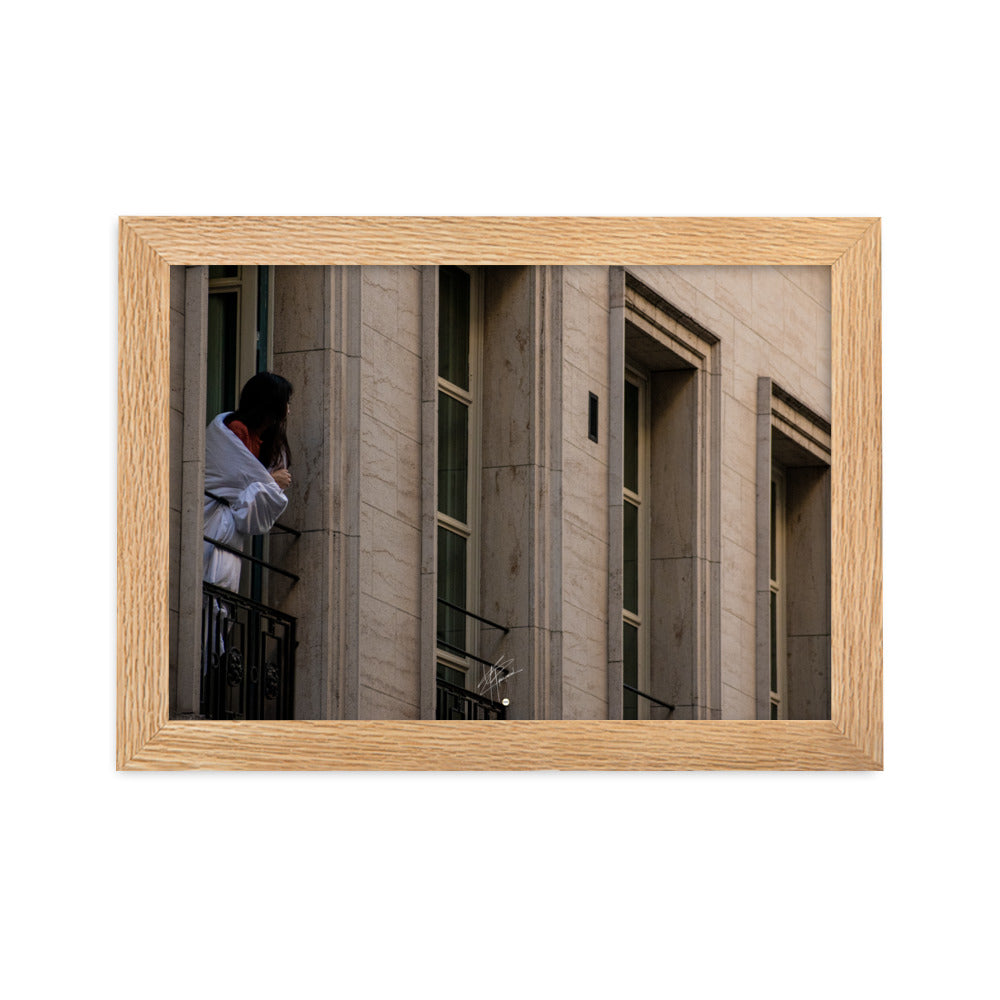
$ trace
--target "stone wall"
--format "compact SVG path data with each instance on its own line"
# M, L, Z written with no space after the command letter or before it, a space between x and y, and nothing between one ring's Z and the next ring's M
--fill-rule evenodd
M638 267L629 270L672 303L718 336L721 342L722 406L721 461L721 610L722 717L728 719L756 718L755 602L757 473L756 466L757 377L767 376L815 412L829 419L831 411L830 273L825 267L700 267L662 268Z

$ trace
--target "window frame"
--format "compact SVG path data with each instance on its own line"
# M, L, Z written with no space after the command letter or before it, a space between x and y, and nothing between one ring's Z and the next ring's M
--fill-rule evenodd
M649 644L647 692L656 702L643 699L652 719L721 718L721 632L714 624L721 619L721 505L715 501L721 490L721 345L719 337L676 307L642 280L643 269L610 268L608 341L609 573L607 616L607 698L609 719L621 719L624 713L623 558L624 537L622 444L624 439L623 404L625 364L638 361L648 370L649 439L649 544L646 629ZM661 445L679 438L686 449L676 463L690 488L684 516L688 521L689 550L679 554L676 537L659 533L668 503L657 483L674 465L661 465ZM683 372L690 381L685 387L675 383L671 391L683 392L686 417L663 422L659 394L664 384L663 373ZM673 606L691 610L682 640L673 635L663 601ZM687 559L691 572L683 579L665 573L665 564L676 558Z
M436 332L438 348L434 355L438 358L435 375L435 413L439 411L441 394L446 395L468 406L468 427L466 501L467 522L463 522L441 511L439 491L435 485L435 507L434 534L436 547L442 527L466 539L466 583L465 610L479 615L481 552L480 532L481 518L482 441L482 376L483 296L484 275L482 268L452 265L470 276L469 339L469 388L465 389L440 375L440 326ZM435 588L435 612L434 647L436 664L463 673L468 687L469 672L475 662L470 656L462 656L438 645L437 624L440 607L437 603L437 582ZM473 618L465 615L465 639L463 647L472 656L479 656L479 630ZM438 439L436 453L435 483L438 482L442 448ZM438 293L440 297L440 267L438 272ZM437 579L442 569L437 566ZM440 316L440 298L437 311Z
M773 719L772 707L778 695L778 720L824 718L829 716L802 714L801 684L807 674L801 673L792 640L804 638L795 626L810 592L802 589L798 574L801 552L790 562L796 532L801 538L802 526L799 513L801 474L809 469L829 476L831 465L831 427L829 421L797 399L768 376L758 376L758 413L756 620L756 719ZM782 484L781 511L771 520L770 485L778 476ZM772 640L770 605L773 583L777 582L779 595L776 645ZM826 541L826 553L822 558L829 572L830 510L827 504L825 524L816 521L815 528ZM829 612L833 580L826 575L826 632L809 632L814 639L829 634ZM783 579L775 580L769 569L773 523L776 554ZM774 644L779 675L778 692L771 685L771 655ZM829 678L830 645L826 651L827 682ZM793 614L792 603L798 610Z
M635 687L648 693L650 686L650 639L649 616L650 592L650 426L651 420L649 372L638 362L626 356L624 371L624 382L634 385L638 391L637 450L637 492L633 491L622 481L623 518L625 503L637 507L637 610L633 612L626 608L624 602L624 545L623 550L623 592L622 625L632 625L638 632L637 678ZM649 702L636 694L638 719L649 719ZM623 436L623 453L627 443Z
M237 406L241 387L257 372L258 320L258 267L254 265L237 265L237 275L212 277L209 269L208 288L208 299L210 303L213 295L236 292L237 298L237 329L235 371L235 399L233 409ZM265 367L269 367L271 362L270 351L271 335L267 337L268 351ZM273 281L268 280L268 294L273 296ZM206 422L211 421L218 413L209 413ZM268 307L268 324L274 311ZM208 381L206 371L206 386Z

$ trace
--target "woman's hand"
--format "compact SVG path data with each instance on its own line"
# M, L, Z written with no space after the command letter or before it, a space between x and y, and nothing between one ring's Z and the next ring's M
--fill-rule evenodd
M288 469L277 469L272 473L272 477L280 488L283 490L287 489L291 482L291 475Z

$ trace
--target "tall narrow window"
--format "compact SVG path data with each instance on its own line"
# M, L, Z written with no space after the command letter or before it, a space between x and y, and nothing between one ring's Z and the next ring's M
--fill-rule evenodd
M439 273L438 385L437 620L438 678L464 688L471 655L477 653L474 621L465 612L476 612L478 604L478 558L477 529L479 501L478 422L478 340L481 327L481 284L478 272L457 267L441 267Z
M218 265L209 267L206 391L206 423L221 413L236 409L242 387L257 372L268 370L271 363L271 308L272 268L265 266ZM258 565L253 565L249 574L242 574L241 590L259 601L266 598L266 579ZM251 541L251 555L258 559L267 558L268 539L257 536Z
M628 272L619 272L625 296L621 341L615 326L610 344L611 361L625 377L610 388L614 407L608 429L622 444L622 491L608 497L616 512L620 503L623 517L609 526L616 557L620 538L621 604L617 587L609 590L609 715L622 717L657 720L720 717L721 673L717 635L720 610L718 576L720 532L719 505L713 501L720 479L720 450L716 444L721 419L718 339ZM608 477L615 490L620 489L615 477Z
M797 720L830 718L831 676L830 668L831 610L830 423L773 382L768 376L758 378L758 481L757 534L758 545L756 633L768 640L757 644L756 713L759 719Z
M649 434L648 381L638 369L630 365L626 370L624 390L623 523L623 719L648 718L646 704L640 704L639 692L649 690L648 566L649 514L648 469L648 438Z
M250 376L266 367L266 356L261 365L257 355L261 313L259 294L267 295L266 267L232 266L209 266L209 283L206 390L206 423L219 413L236 408L241 387ZM259 280L264 271L264 281Z
M785 478L778 467L773 467L770 488L770 568L769 572L770 598L769 608L770 630L770 719L783 719L788 717L787 679L786 625L785 602L786 597L785 576Z

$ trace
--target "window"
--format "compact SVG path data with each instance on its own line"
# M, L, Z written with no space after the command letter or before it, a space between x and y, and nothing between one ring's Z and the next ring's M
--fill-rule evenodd
M720 718L721 714L721 644L713 624L719 620L719 506L711 501L718 491L720 451L717 445L721 415L718 338L629 273L619 270L622 289L621 322L608 349L615 374L609 397L611 440L621 443L621 486L610 476L612 572L621 572L621 588L609 587L608 634L609 663L608 688L609 717L640 719Z
M448 683L465 688L470 659L477 654L477 631L466 612L476 613L478 607L479 521L479 410L480 406L479 341L482 324L482 281L478 271L456 267L439 268L438 376L437 380L438 440L437 498L437 624L438 678Z
M758 508L757 635L767 640L758 643L757 680L757 717L761 719L830 719L830 656L831 548L830 529L830 424L766 377L758 379Z
M623 636L623 719L649 718L648 703L644 698L640 704L639 692L649 690L649 632L648 623L649 571L648 550L649 528L649 469L648 446L649 431L648 380L635 365L627 364L624 388L623 519Z
M206 392L206 424L220 413L236 409L241 388L256 372L269 370L271 363L271 297L273 268L267 266L209 266ZM267 599L267 580L259 565L252 564L250 572L241 574L241 592L260 602ZM257 536L252 539L250 554L258 559L268 559L269 539Z
M207 335L206 424L219 413L235 409L242 386L254 373L267 369L269 361L270 268L246 266L209 266L208 330Z

